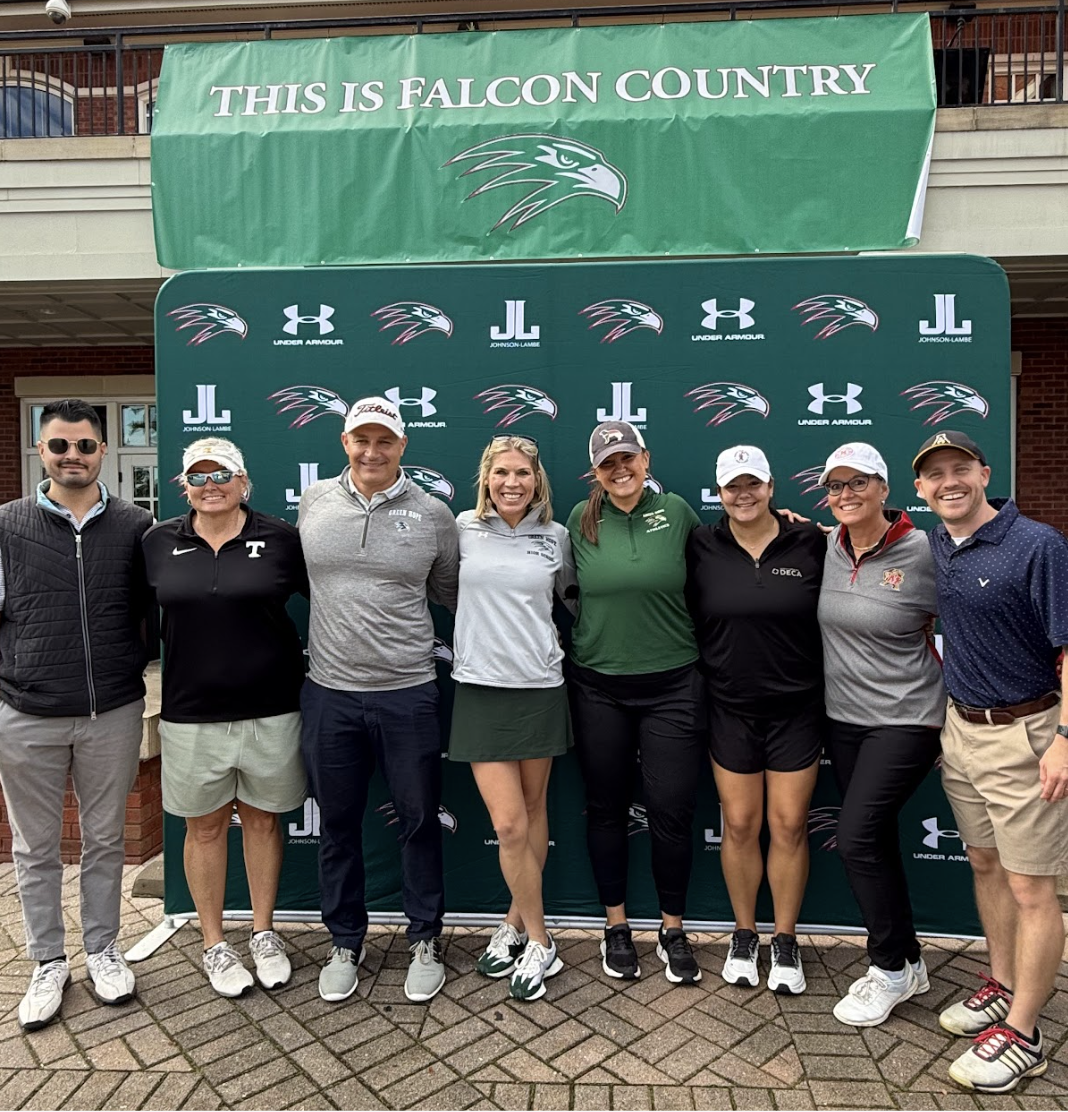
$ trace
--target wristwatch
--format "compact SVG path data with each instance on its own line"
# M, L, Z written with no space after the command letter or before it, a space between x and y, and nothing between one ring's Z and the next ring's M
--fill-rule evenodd
M1056 729L1056 733L1063 737L1068 738L1068 725L1058 725Z

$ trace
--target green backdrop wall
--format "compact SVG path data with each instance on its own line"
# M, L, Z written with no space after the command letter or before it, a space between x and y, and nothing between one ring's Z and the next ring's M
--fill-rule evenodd
M940 428L964 428L984 446L993 469L991 494L1009 494L1009 320L1006 276L989 260L962 256L899 257L184 272L165 283L156 311L160 459L164 477L179 472L181 447L208 432L232 437L245 451L258 508L294 521L302 487L346 464L339 440L346 406L360 396L385 393L402 407L410 439L404 462L413 478L457 512L473 505L472 476L488 437L507 429L537 437L554 485L559 519L585 494L587 435L599 420L622 417L644 428L655 482L684 496L706 521L718 517L713 462L721 448L751 442L769 452L779 503L830 522L815 479L828 452L849 439L874 442L890 463L891 503L908 509L919 526L931 527L932 516L914 494L909 460L923 439ZM900 833L920 930L964 934L978 931L964 849L935 772L903 811ZM507 906L492 829L468 768L446 763L443 811L448 911L491 916ZM557 761L550 788L551 845L544 886L548 914L569 917L600 914L585 852L583 788L572 756ZM859 918L835 851L836 791L824 766L810 816L812 872L801 918L808 925L858 926ZM709 773L701 785L689 918L722 923L731 918L718 860L721 816ZM374 784L365 824L369 903L373 911L400 911L398 857L385 785ZM313 802L284 819L287 845L279 909L317 911L317 813ZM638 798L632 810L630 914L655 918L644 810ZM180 866L184 824L167 818L165 911L180 915L193 909ZM227 908L249 906L234 828ZM451 704L448 664L451 621L437 613L445 721ZM163 482L162 516L182 512L176 483Z

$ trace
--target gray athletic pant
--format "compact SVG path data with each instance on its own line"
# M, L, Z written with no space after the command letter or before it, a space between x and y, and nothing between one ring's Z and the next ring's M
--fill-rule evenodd
M80 890L83 943L87 953L98 953L116 938L119 930L126 800L137 776L144 701L140 699L97 716L96 720L86 717L47 717L25 714L0 701L0 780L13 837L13 851L29 956L39 961L65 953L65 936L62 909L62 866L60 854L64 798L68 772L78 799L82 847Z

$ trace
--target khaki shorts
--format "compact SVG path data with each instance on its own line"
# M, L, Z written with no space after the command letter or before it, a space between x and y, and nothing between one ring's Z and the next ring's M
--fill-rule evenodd
M973 724L962 719L950 703L942 736L942 782L963 842L977 848L996 848L1004 869L1026 876L1060 875L1068 872L1068 803L1047 803L1040 798L1039 760L1054 738L1059 719L1060 704L1007 725Z
M164 810L179 817L199 817L211 813L236 799L260 810L281 814L302 805L307 795L306 773L300 749L301 725L300 711L282 715L230 722L177 723L160 720L162 789Z

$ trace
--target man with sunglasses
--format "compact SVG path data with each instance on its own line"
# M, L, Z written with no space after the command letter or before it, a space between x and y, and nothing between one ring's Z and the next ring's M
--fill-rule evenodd
M83 944L91 990L102 1004L121 1004L134 997L135 980L118 947L126 798L137 774L144 705L143 671L147 660L143 626L150 600L139 539L153 521L146 510L112 497L98 477L106 450L98 413L85 401L66 399L44 407L37 447L47 477L31 496L0 506L0 781L9 818L29 956L39 962L17 1013L24 1030L40 1029L57 1015L70 977L61 900L63 877L60 850L65 789L69 773L78 799L82 847L80 882Z
M444 901L441 829L438 815L441 793L441 750L429 599L455 611L459 558L456 522L446 505L417 487L399 466L407 441L398 407L382 396L358 400L347 414L341 439L350 464L339 476L313 484L302 494L298 522L310 584L309 677L302 690L303 750L313 793L319 803L321 839L319 861L322 917L333 943L318 983L322 999L341 1002L356 990L367 924L361 826L375 762L380 763L390 792L401 847L402 893L411 959L404 989L407 999L421 1003L434 997L446 980L440 944Z

